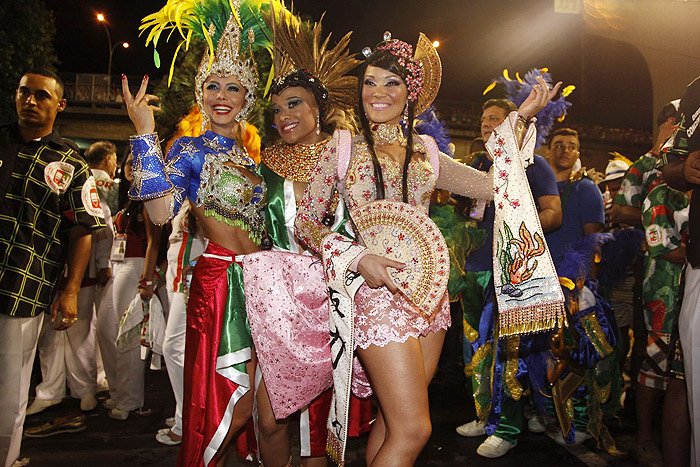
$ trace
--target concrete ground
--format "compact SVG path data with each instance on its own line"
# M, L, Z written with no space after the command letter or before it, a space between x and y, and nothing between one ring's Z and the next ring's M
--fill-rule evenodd
M111 467L166 466L175 464L178 448L161 445L155 439L156 430L164 427L164 420L174 414L174 401L165 369L158 371L147 371L145 408L151 412L143 415L133 413L127 421L111 420L102 405L87 415L87 429L83 432L57 435L45 438L27 438L23 440L21 458L29 458L29 466L56 467ZM613 457L597 449L592 439L580 446L565 448L557 445L545 434L522 433L517 446L500 459L486 459L476 455L476 449L484 438L465 438L455 434L455 427L473 418L473 405L469 406L464 386L453 378L451 383L447 378L438 378L431 384L430 391L433 435L415 465L440 467L473 465L498 467L529 466L618 466L623 467L635 465L624 456ZM66 398L62 404L52 407L41 413L27 417L25 427L39 425L60 416L79 411L79 400ZM623 416L609 425L619 451L626 452L634 443L634 424ZM346 464L350 467L364 466L366 436L349 440ZM227 467L257 465L232 458Z

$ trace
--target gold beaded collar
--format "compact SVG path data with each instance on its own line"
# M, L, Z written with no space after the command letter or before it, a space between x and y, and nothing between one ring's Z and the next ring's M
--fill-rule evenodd
M398 144L405 147L406 143L406 138L404 137L402 129L399 123L394 124L380 123L374 123L370 122L370 128L375 145L383 145Z
M389 124L383 123L379 124L370 122L370 128L374 141L375 145L386 145L397 144L405 148L407 144L407 140L404 136L400 124ZM427 151L418 137L414 135L413 151L427 154Z
M311 144L305 144L299 143L291 145L281 141L264 150L262 154L262 161L275 173L287 179L297 182L309 183L311 176L311 172L315 166L325 145L330 139L330 137L320 142Z

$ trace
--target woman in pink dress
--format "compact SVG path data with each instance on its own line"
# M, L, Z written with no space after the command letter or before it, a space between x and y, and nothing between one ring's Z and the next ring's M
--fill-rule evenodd
M422 34L418 47L425 55L419 60L414 56L412 46L385 33L384 40L373 50L365 49L366 61L360 71L359 110L362 134L351 140L349 161L343 161L342 137L336 131L335 144L327 145L311 180L295 223L297 235L313 250L330 255L348 253L354 255L348 270L360 274L364 282L354 296L354 346L379 402L378 416L368 441L366 460L369 466L411 466L427 442L431 432L428 398L428 385L436 369L446 329L450 325L449 302L446 294L434 313L427 316L399 290L386 268L403 268L404 264L373 254L365 248L360 235L353 242L334 234L322 222L334 189L340 193L352 217L361 207L378 199L407 203L417 210L427 214L431 194L437 187L465 196L487 200L493 197L491 174L479 172L439 153L433 139L417 136L412 130L417 106L422 111L437 93L439 78L430 63L439 65L437 54ZM558 88L548 92L539 86L519 109L523 128L529 123L529 119L552 97Z

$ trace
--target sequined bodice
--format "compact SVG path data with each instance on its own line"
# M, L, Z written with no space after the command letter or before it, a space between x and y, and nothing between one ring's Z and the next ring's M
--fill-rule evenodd
M350 213L361 206L376 199L374 176L371 155L363 137L356 137L346 143L342 144L343 135L337 131L332 142L322 153L309 185L305 198L299 208L295 224L297 237L315 251L319 251L324 237L331 232L321 221L328 209L334 189L338 190L342 196ZM492 183L491 176L455 161L447 155L439 153L436 146L431 151L427 150L427 145L414 143L414 155L409 165L407 176L408 188L408 202L427 213L431 195L435 188L446 189L461 195L481 199L492 199ZM385 200L402 201L402 166L395 161L384 158L380 154L379 158L385 185ZM349 165L346 172L339 166L349 152ZM436 168L439 168L439 177L436 177ZM339 175L345 172L345 176Z
M258 244L264 232L264 219L262 211L267 198L265 183L256 184L237 166L242 166L256 172L255 162L237 147L235 140L208 131L196 138L181 138L175 142L167 160L165 170L174 186L174 202L180 205L185 195L198 206L203 206L205 215L213 217L222 222L248 231L252 240Z
M355 141L355 154L351 161L345 183L346 199L348 203L348 207L351 211L367 203L376 199L376 194L372 161L368 146L364 140ZM431 195L435 185L434 170L424 154L419 153L414 156L409 165L407 178L408 182L408 199L410 204L418 207L427 214ZM378 156L382 169L385 186L385 195L387 200L402 201L402 166L397 162L379 154Z
M205 215L214 217L223 222L242 227L252 233L263 232L263 219L261 211L266 201L266 190L264 181L259 184L255 184L240 170L236 166L227 165L221 158L219 154L206 154L200 178L200 185L197 193L196 206L204 206Z

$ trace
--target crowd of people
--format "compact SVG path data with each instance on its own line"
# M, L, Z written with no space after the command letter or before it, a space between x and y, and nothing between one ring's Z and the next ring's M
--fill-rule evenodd
M148 93L148 75L134 91L122 76L123 99L136 131L118 169L117 150L109 141L94 142L84 153L53 129L57 114L65 108L62 80L50 70L32 69L23 74L15 95L18 123L0 127L2 141L0 231L0 459L6 467L25 465L19 453L25 418L60 403L70 392L85 413L97 408L97 391L108 388L108 417L124 421L143 408L146 360L159 369L163 356L176 400L174 414L154 436L160 444L179 446L178 465L223 465L234 451L272 467L293 465L288 423L298 414L302 466L327 465L327 456L343 466L347 437L367 433L366 464L377 466L412 466L432 435L428 393L446 338L463 349L454 361L463 364L476 417L455 428L460 436L485 438L476 452L487 459L506 456L524 430L553 433L558 444L579 444L591 438L611 454L619 453L605 423L619 412L622 396L635 404L638 437L630 455L642 465L697 465L700 455L694 362L698 283L697 231L692 228L694 185L699 183L698 80L690 84L681 100L667 104L657 117L658 137L654 148L634 162L616 154L601 177L581 167L579 132L561 124L551 132L542 111L566 104L545 69L534 73L518 99L490 99L482 105L480 138L460 163L431 107L442 80L440 59L430 40L421 34L415 47L386 33L376 47L363 49L361 61L348 51L349 33L331 48L318 23L305 21L278 3L222 2L222 9L172 14L173 2L144 20L150 39L169 30L198 37L208 44L193 82L202 122L201 132L170 141L165 149L156 130L157 96ZM262 149L247 120L259 93L256 49L273 52L272 78L265 89L279 141ZM24 430L29 437L84 430L84 414ZM31 371L38 348L42 380L28 406ZM661 450L653 438L657 400L663 395ZM192 23L188 14L210 15Z

